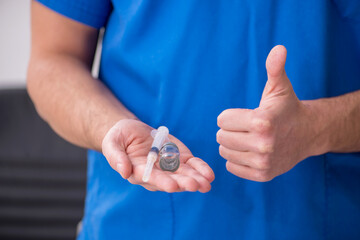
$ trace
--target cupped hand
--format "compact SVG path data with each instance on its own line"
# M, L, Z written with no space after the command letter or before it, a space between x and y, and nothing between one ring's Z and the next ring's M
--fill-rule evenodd
M199 158L194 157L188 148L183 143L173 136L169 135L169 139L178 146L180 153L180 166L178 170L173 172L164 171L160 168L158 160L155 164L148 182L143 182L142 179L147 160L147 156L151 147L153 140L150 132L154 129L140 121L131 119L123 119L116 123L108 132L105 136L102 143L102 151L110 165L114 170L120 173L123 178L128 180L131 184L138 184L151 191L177 192L184 191L199 191L204 193L209 191L211 187L210 183L214 180L214 174L211 168L204 161Z
M228 171L240 177L251 180L263 182L272 180L275 177L286 172L292 168L302 160L311 155L314 151L312 148L316 147L313 141L314 137L314 114L310 113L307 106L298 99L285 72L286 50L284 46L276 46L270 52L266 62L268 78L259 107L253 110L247 109L228 109L222 112L218 117L218 125L221 129L217 132L217 140L220 145L219 150L221 156L227 160L226 166Z

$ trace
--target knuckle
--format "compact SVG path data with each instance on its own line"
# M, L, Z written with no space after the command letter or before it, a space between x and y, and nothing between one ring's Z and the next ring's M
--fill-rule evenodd
M219 144L223 141L223 132L221 129L217 132L216 137L216 139Z
M269 159L267 158L259 160L258 160L256 164L257 168L257 169L264 170L269 170L271 167L271 163Z
M223 127L223 118L221 113L217 118L217 125L221 128L222 125Z
M218 127L220 127L221 129L222 123L222 118L220 114L217 118L217 123Z
M228 161L226 163L226 168L228 172L234 175L239 177L243 177L241 173L238 171L237 170L236 166L235 164Z
M226 162L226 167L227 171L231 172L232 170L232 169L231 165L229 161Z
M226 158L226 153L225 149L221 144L219 147L219 152L220 156L223 156L221 157Z
M267 182L272 180L273 178L270 173L269 171L257 170L259 171L256 171L255 177L256 181L261 182Z
M223 127L226 120L227 119L232 116L232 114L234 110L232 109L227 109L225 110L220 114L219 115L217 118L217 123L220 128Z
M270 131L272 127L272 123L269 119L265 119L257 118L253 120L253 127L254 131L258 132L259 133L264 134L270 132Z
M220 144L219 148L219 152L220 156L224 157L224 151L222 146Z
M258 143L258 150L260 153L267 154L274 152L274 145L273 141L269 142L261 141Z
M223 126L224 122L224 120L226 113L228 110L224 110L223 112L218 115L217 120L217 125L221 128Z

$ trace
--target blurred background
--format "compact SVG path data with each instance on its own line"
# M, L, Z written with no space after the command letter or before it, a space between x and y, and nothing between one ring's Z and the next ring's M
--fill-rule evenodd
M86 182L86 151L70 144L58 137L42 119L38 116L25 88L26 84L26 74L30 51L30 0L0 0L0 236L0 240L15 239L25 240L30 239L75 239L77 230L81 228L81 220L83 212ZM96 66L94 72L98 71Z
M27 63L29 58L30 48L30 0L0 0L0 60L0 88L6 88L25 87L26 73Z

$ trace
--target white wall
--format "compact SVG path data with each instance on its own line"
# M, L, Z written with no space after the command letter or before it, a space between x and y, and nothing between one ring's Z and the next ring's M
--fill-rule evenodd
M27 68L30 52L30 0L0 0L0 88L26 87L26 76ZM98 73L101 50L101 38L102 34L100 35L98 47L96 54L92 73L96 78Z
M0 88L17 87L25 87L26 72L30 49L30 0L0 0Z

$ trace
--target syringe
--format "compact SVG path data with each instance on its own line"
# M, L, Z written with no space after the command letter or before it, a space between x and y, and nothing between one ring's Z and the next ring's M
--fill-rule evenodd
M153 166L156 161L158 157L159 151L165 141L168 137L169 132L168 128L164 126L160 126L156 132L150 151L148 154L147 158L147 162L142 180L147 183L149 179L152 171Z

